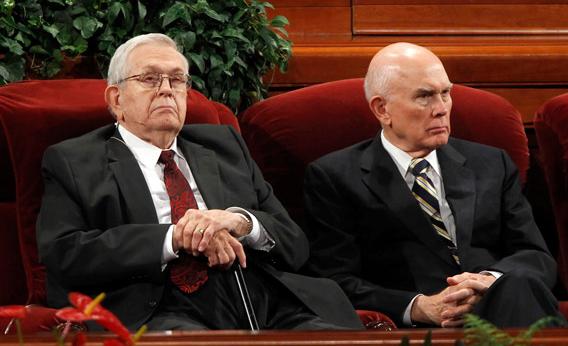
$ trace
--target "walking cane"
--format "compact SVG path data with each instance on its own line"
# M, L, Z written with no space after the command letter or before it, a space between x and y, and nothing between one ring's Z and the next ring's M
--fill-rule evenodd
M259 331L259 327L254 310L246 284L242 270L242 269L239 263L235 262L234 267L234 273L237 284L239 291L245 310L249 324L250 330L254 332Z

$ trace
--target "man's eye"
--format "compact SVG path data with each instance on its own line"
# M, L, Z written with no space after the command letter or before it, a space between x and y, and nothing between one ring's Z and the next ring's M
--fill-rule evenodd
M158 83L160 78L158 75L143 75L142 77L141 75L141 80L143 83L154 84Z

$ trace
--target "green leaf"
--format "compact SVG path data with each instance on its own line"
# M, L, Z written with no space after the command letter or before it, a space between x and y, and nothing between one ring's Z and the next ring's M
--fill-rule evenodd
M146 6L141 2L139 1L137 2L138 8L138 14L139 19L143 20L146 16L147 12Z
M119 2L113 2L111 6L109 8L107 14L107 22L110 24L114 23L118 17L121 12L122 12L123 16L126 17L126 10L123 4Z
M23 46L15 40L9 38L5 38L1 43L0 41L0 45L7 48L9 52L10 52L16 55L23 55L24 53Z
M210 59L211 69L214 69L222 65L223 65L223 58L216 54L214 54L210 56Z
M40 45L34 45L29 48L29 52L33 54L49 55L48 54L48 52Z
M10 78L10 73L0 62L0 75L1 79L0 80L4 81L8 81Z
M285 25L289 25L289 22L287 18L281 15L277 15L270 21L270 25L274 27L284 27Z
M244 37L240 29L233 28L231 27L227 27L222 33L223 36L227 37L231 37L236 38L244 42L249 43L250 43L250 39L249 41L245 36Z
M196 41L196 37L195 33L190 31L185 31L187 32L182 32L177 35L176 34L175 40L178 45L182 47L184 51L188 52L193 48Z
M55 38L58 36L59 32L59 30L56 25L48 25L50 26L44 25L43 28L45 31L49 33Z
M98 28L102 27L102 23L94 18L89 17L85 16L77 17L73 22L73 26L81 32L81 36L86 39L90 38L95 32Z
M191 63L192 62L195 64L200 72L201 73L203 73L205 69L205 63L202 55L190 52L191 53L188 53Z
M176 2L173 6L168 9L165 14L162 23L163 27L167 27L170 24L179 19L183 19L188 21L188 25L190 22L190 17L186 7L182 2Z

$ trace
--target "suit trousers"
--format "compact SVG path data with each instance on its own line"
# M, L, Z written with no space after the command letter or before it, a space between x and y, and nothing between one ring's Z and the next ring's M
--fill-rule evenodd
M519 270L513 270L500 277L487 291L475 307L473 313L501 328L510 327L526 327L540 319L547 316L553 316L557 318L557 325L566 325L566 321L559 311L557 301L551 291L542 281Z
M178 289L174 284L168 282L164 290L164 295L157 309L146 324L150 330L190 330L219 329L250 329L248 320L235 278L233 270L210 269L208 281L195 292L187 294ZM310 310L284 286L275 279L260 269L249 265L243 272L260 329L296 329L307 330L350 329L345 326L341 326L326 322Z

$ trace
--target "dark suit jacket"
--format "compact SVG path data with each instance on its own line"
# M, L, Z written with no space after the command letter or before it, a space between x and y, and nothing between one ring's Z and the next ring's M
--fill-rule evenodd
M533 219L531 208L522 194L516 167L504 151L474 143L451 138L448 144L437 150L446 195L456 222L458 254L462 263L461 268L453 262L447 249L414 198L391 158L378 137L330 154L312 163L306 171L305 194L308 217L308 235L311 245L310 272L336 280L347 294L356 308L378 310L388 314L400 323L404 310L415 294L435 294L447 286L446 277L465 271L474 272L493 270L505 273L515 269L540 279L550 286L554 284L556 266Z
M131 329L137 328L148 318L159 303L167 277L161 269L162 246L169 224L159 224L152 200L143 175L135 158L122 141L114 125L109 125L77 138L65 141L49 148L45 153L42 167L45 183L45 191L37 226L37 236L40 258L46 266L48 306L59 307L68 305L67 292L78 291L92 295L105 291L107 295L103 305L115 313ZM340 324L356 315L339 287L332 281L303 277L278 270L296 271L308 259L308 242L301 230L289 217L251 158L242 140L230 126L190 125L183 128L178 138L178 144L188 161L208 208L223 209L232 206L242 207L254 214L277 244L269 253L248 253L248 265L257 265L282 282L317 314L331 322ZM334 299L346 301L343 309L328 303Z

